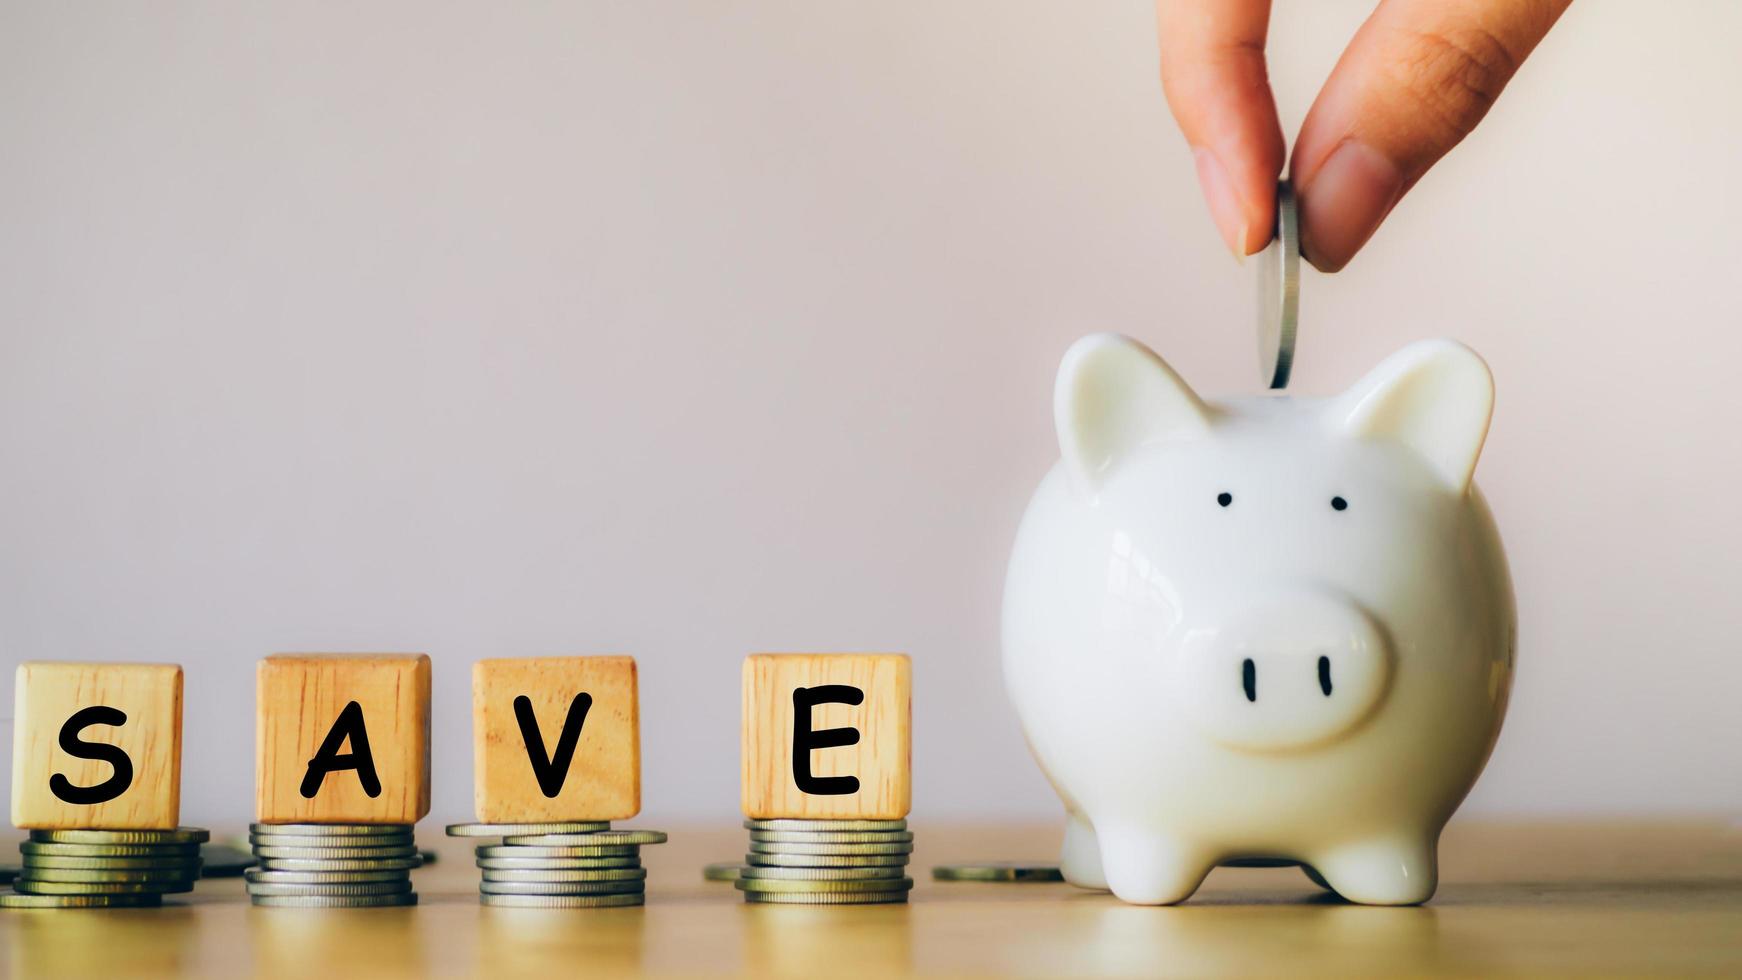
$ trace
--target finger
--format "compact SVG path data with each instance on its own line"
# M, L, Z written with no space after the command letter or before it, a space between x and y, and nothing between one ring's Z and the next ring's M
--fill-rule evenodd
M1221 236L1238 258L1259 250L1271 240L1274 222L1275 186L1284 161L1285 150L1264 59L1270 0L1157 0L1162 84L1170 107L1192 149L1200 183Z
M1362 247L1406 191L1439 159L1474 129L1524 60L1569 4L1571 0L1384 0L1346 49L1302 125L1291 166L1300 201L1303 251L1321 271L1337 271Z

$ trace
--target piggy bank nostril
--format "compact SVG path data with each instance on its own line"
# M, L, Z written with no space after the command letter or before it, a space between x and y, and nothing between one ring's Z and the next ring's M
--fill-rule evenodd
M1256 669L1254 661L1247 657L1242 663L1242 682L1245 695L1249 702L1255 702L1257 690L1256 685Z
M1317 662L1319 686L1326 697L1330 696L1332 692L1331 663L1328 656L1321 655Z

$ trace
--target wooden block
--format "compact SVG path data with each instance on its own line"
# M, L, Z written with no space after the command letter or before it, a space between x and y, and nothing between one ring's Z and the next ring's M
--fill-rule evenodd
M911 664L908 656L896 654L759 654L746 658L743 673L742 804L745 815L753 819L792 818L898 819L906 817L911 805Z
M378 823L413 824L430 809L430 731L431 665L427 655L315 655L289 654L263 658L257 673L257 821L265 823Z
M27 829L170 829L179 823L183 670L178 665L152 664L26 662L16 671L14 751L12 775L12 823Z
M486 659L473 665L475 792L477 820L489 823L628 819L640 812L640 772L637 673L634 658L625 656Z

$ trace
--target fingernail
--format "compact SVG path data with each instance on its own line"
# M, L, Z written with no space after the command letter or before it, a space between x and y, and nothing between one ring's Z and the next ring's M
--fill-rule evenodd
M1364 143L1349 139L1338 146L1300 190L1300 215L1303 253L1320 271L1333 272L1343 267L1368 240L1400 198L1403 185L1402 174L1390 160Z
M1225 243L1237 260L1243 260L1245 253L1244 246L1249 224L1249 220L1226 169L1214 153L1206 148L1194 149L1194 158L1197 174L1213 219Z

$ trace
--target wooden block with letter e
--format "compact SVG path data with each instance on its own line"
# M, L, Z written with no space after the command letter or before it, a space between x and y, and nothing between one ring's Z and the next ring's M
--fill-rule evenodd
M482 660L473 669L475 797L477 819L484 824L628 819L640 811L640 773L637 670L632 656L596 656Z
M897 819L906 817L911 804L911 664L908 656L896 654L760 654L747 657L743 671L742 806L747 818Z
M431 666L426 655L287 655L263 658L257 673L257 821L264 823L358 823L413 824L428 813L430 805L430 730Z
M26 662L17 667L12 785L12 823L30 829L171 829L179 823L183 675L180 666L163 664Z

